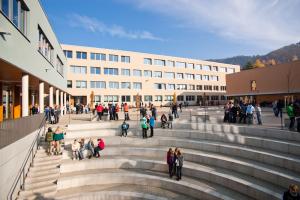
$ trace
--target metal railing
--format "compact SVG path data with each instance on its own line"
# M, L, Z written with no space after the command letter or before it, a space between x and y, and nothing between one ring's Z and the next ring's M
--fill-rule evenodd
M18 194L18 193L20 189L24 189L25 179L29 170L29 169L32 164L36 153L39 148L40 136L42 130L42 128L45 133L46 117L47 116L44 116L41 123L40 124L38 130L38 132L31 145L23 163L17 175L9 192L7 196L7 200L11 200L15 199L14 196L14 194ZM16 193L16 189L18 190ZM19 187L16 186L20 185L19 186Z

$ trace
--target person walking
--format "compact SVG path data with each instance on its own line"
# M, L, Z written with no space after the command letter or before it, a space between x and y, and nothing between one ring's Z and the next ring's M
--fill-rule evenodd
M119 104L118 106L118 102L115 107L115 120L118 120L119 118L118 114L120 109Z
M289 130L293 130L294 129L295 119L294 107L292 103L290 103L287 107L286 109L287 113L288 117L289 115L290 121Z
M250 103L249 103L246 110L247 122L248 125L253 124L253 113L255 110L252 104Z
M147 120L145 116L141 119L141 121L142 135L143 139L147 138L147 131L148 129Z
M97 118L98 122L100 120L102 120L103 110L104 109L102 105L100 104L99 104L96 109L97 110L98 120Z
M54 134L51 127L49 127L48 130L47 134L46 132L45 142L49 143L48 144L47 150L47 154L50 156L51 155L53 155L54 139Z
M63 130L58 126L56 130L55 129L55 133L53 137L53 138L55 142L56 148L56 154L62 155L61 149L61 145L62 141L64 138Z
M258 125L262 125L262 118L261 111L262 111L260 106L257 102L255 109L256 115L257 117Z
M149 120L150 130L150 137L153 137L155 124L155 119L152 115Z
M128 113L129 111L129 107L127 103L125 103L124 106L124 119L126 120L130 120L129 117Z
M129 128L129 124L125 122L127 121L124 120L121 126L121 130L122 132L121 137L124 137L122 136L127 137L127 132Z
M171 179L173 175L173 169L174 157L174 153L172 149L173 148L169 148L169 151L167 153L167 162L169 169L169 175Z
M183 159L183 154L182 156L180 149L179 151L178 149L175 163L176 165L176 169L177 181L179 181L181 179L182 175Z
M157 111L155 106L151 107L153 108L149 108L151 109L151 113L155 120L156 120L157 116Z

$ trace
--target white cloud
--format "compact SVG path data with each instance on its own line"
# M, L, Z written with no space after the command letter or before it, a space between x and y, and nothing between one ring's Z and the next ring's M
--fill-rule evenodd
M272 49L284 45L300 41L300 0L212 0L121 0L128 2L142 10L147 10L164 14L176 19L178 23L183 23L179 26L198 29L211 32L212 33L244 44L244 42L268 49Z
M124 28L124 27L117 25L113 25L109 26L100 21L100 20L83 15L82 15L75 14L71 15L69 20L69 24L71 27L82 28L83 28L91 32L105 34L107 34L113 37L127 38L132 39L140 39L149 40L164 41L163 39L154 35L150 32L145 30L139 31L141 30L133 31L129 31Z

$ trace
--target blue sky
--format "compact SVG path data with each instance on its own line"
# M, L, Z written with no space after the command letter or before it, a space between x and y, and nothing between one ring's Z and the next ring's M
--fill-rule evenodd
M263 54L283 46L300 41L300 0L188 0L41 0L43 6L58 38L61 43L135 51L184 57L203 59L221 58L239 55L252 55Z

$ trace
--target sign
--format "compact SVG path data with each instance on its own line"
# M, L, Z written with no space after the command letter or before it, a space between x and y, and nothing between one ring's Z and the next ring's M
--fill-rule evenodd
M251 91L256 91L257 85L255 80L251 80Z

